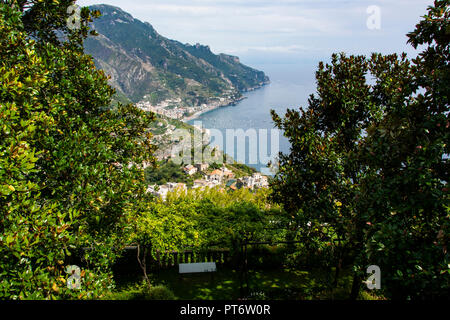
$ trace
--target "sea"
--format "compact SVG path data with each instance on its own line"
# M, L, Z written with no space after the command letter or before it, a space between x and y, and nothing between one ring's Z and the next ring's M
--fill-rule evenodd
M280 152L287 154L290 150L290 143L280 130L276 128L269 111L274 110L279 116L284 116L288 109L298 109L307 107L308 99L310 95L315 93L316 87L315 76L316 66L310 64L300 64L269 64L254 66L256 69L264 71L270 78L270 84L244 94L245 99L233 106L222 107L203 114L195 119L188 121L189 124L199 126L212 132L211 145L218 147L237 161L245 164L267 175L273 175L276 171L275 167L270 168L269 163L275 164Z

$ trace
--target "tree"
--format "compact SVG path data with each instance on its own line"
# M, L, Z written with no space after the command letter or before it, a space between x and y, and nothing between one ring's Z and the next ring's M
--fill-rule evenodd
M312 248L317 247L312 240L331 242L343 247L339 252L346 252L354 262L362 245L361 241L364 222L354 201L358 194L358 184L365 172L358 162L353 161L353 156L371 119L377 116L377 110L371 100L370 87L366 82L369 65L367 59L361 56L349 56L334 54L330 65L320 64L316 76L318 87L318 96L310 96L308 110L302 111L288 110L284 120L272 111L273 118L277 126L284 131L292 144L291 153L287 155L280 155L280 169L272 185L274 200L282 204L292 217L292 230L297 237ZM354 282L359 284L360 278L355 274ZM338 260L343 257L336 257L335 264L338 268ZM334 229L331 233L329 225Z
M408 35L409 41L416 49L420 44L425 48L413 62L408 71L413 76L408 78L395 76L391 82L385 81L383 89L406 93L405 97L399 94L395 99L384 100L385 95L379 94L380 102L390 106L389 110L381 121L372 125L369 135L361 150L361 156L372 169L365 183L366 190L372 194L366 198L371 209L369 220L373 223L367 234L367 254L371 261L376 261L382 271L384 287L388 296L401 299L416 299L446 297L450 285L448 247L449 237L449 197L448 193L449 115L449 45L450 36L449 13L449 1L435 1L435 5L428 9L428 13L417 25L415 30ZM379 69L380 74L387 71ZM399 70L391 70L393 74ZM367 157L372 152L374 156Z
M272 207L267 200L267 194L265 190L258 190L255 195L250 191L245 189L241 189L233 193L222 192L215 190L208 192L202 193L202 198L197 210L199 214L197 220L198 225L203 247L208 248L214 247L225 248L230 248L234 264L239 272L241 296L247 296L249 292L248 265L248 247L251 242L277 240L281 236L280 220L281 216L279 207Z
M133 216L133 232L130 237L129 242L137 244L137 259L142 270L144 278L149 288L151 287L151 282L148 276L147 269L147 258L150 257L155 260L159 258L163 258L172 252L177 251L181 252L187 248L198 247L200 244L199 231L196 227L195 221L197 216L195 203L187 199L183 201L177 200L173 199L165 203L160 200L155 202L147 202L140 211Z
M137 258L145 279L150 288L151 282L148 275L148 258L155 260L163 258L175 251L180 253L186 250L192 250L196 253L201 253L214 248L225 249L230 249L241 276L241 284L244 285L247 268L246 257L246 247L249 242L261 240L267 241L283 239L283 235L279 226L280 207L270 204L267 200L267 190L259 190L254 193L247 189L243 189L233 192L217 189L193 190L169 192L165 201L159 200L142 203L142 207L133 217L132 221L133 229L128 242L136 244L138 248Z
M88 22L100 13L83 8L81 28L73 30L67 29L67 8L74 1L3 1L0 5L1 76L0 99L1 128L0 139L0 194L1 232L0 295L9 299L41 298L96 297L113 284L109 268L123 245L128 219L145 195L144 173L140 163L153 161L153 148L147 128L153 117L130 105L120 105L112 111L109 107L114 90L107 84L107 78L103 72L96 69L91 57L83 54L83 41L89 33ZM65 284L67 265L77 261L79 255L85 263L81 274L82 292L67 289Z
M337 246L335 261L338 268L343 253L355 270L351 297L356 299L367 264L379 264L382 268L387 295L405 297L404 293L414 291L423 296L432 291L438 296L448 284L448 280L442 285L436 285L443 277L438 275L449 261L446 250L448 223L448 196L445 191L448 177L448 103L448 1L436 1L425 18L409 36L414 47L423 44L428 48L411 63L406 56L373 54L370 59L360 56L333 55L331 65L320 63L316 76L318 96L311 96L306 111L288 110L284 119L272 112L273 120L289 139L292 145L290 155L280 155L280 170L272 183L273 199L283 205L292 218L292 232L314 248L312 238L319 242L330 241ZM427 281L415 278L406 282L403 274L412 271L411 267L420 261L430 267ZM444 250L438 255L436 246ZM442 241L433 247L433 240ZM412 238L404 237L409 231ZM371 76L373 83L366 81Z

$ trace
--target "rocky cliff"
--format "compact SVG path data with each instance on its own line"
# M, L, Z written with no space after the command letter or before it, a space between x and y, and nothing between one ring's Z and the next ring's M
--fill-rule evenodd
M176 101L179 107L193 107L208 103L213 99L225 99L230 100L239 99L244 92L266 84L269 80L265 73L241 64L239 58L224 54L215 55L208 46L183 44L177 41L171 40L159 35L153 27L147 22L141 22L119 8L107 5L97 5L90 8L102 11L102 17L94 21L92 26L100 35L86 39L85 51L93 56L97 66L111 76L111 85L116 88L119 96L127 98L133 102L146 101L154 106L165 101Z

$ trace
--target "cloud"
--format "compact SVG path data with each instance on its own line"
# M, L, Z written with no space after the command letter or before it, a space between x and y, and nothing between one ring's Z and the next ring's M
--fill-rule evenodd
M203 6L172 4L166 4L168 3L162 4L155 3L153 4L143 4L140 9L148 12L157 13L161 13L170 15L174 16L175 15L181 15L186 16L184 15L197 16L207 16L216 15L220 13L221 9L217 7L211 6Z
M141 20L150 22L161 35L186 43L200 43L209 45L214 52L272 55L310 55L313 59L318 53L327 54L338 51L369 53L374 51L393 52L401 52L408 49L405 34L413 29L420 16L426 14L426 7L432 4L434 0L260 0L167 0L101 0L107 4L116 5ZM369 30L366 23L368 18L367 9L371 4L381 7L382 17L380 30ZM82 0L78 4L85 5L93 4L98 1Z

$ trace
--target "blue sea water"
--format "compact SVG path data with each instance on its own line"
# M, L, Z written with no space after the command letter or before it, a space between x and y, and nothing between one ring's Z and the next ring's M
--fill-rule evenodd
M274 110L283 117L287 109L298 109L302 107L306 107L309 96L315 92L315 66L298 64L292 65L276 64L272 65L253 66L265 72L269 76L271 84L245 94L246 99L233 106L223 107L203 114L196 119L190 121L187 123L199 125L207 129L217 129L221 131L223 136L223 141L211 141L212 145L217 145L226 153L232 156L237 160L268 174L264 169L267 165L267 157L261 157L260 143L267 143L267 154L272 162L277 158L278 152L289 153L290 145L288 140L284 137L282 132L278 132L278 137L274 136L276 141L272 144L271 129L276 129L270 114L270 110ZM250 140L245 138L245 148L238 148L238 142L236 137L232 151L230 141L227 141L227 129L235 130L241 129L245 132L252 130L257 133L258 140L256 149L250 145ZM230 148L227 150L227 143Z

